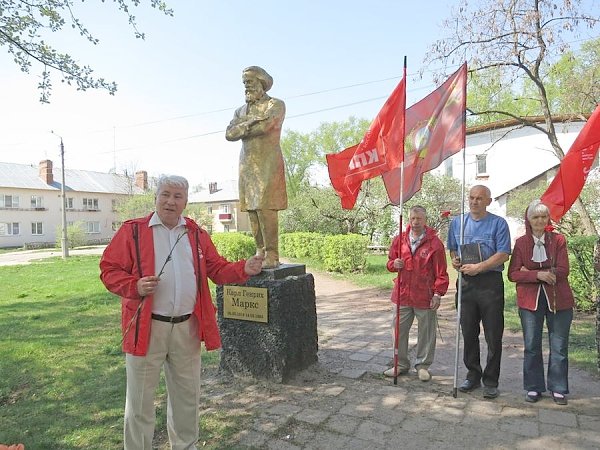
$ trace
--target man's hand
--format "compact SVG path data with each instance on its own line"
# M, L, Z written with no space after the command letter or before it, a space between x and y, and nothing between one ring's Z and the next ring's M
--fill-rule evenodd
M441 302L441 298L438 294L434 294L431 299L430 302L430 308L433 310L437 310L440 306Z
M264 261L264 257L255 255L248 259L246 261L244 269L246 274L250 276L258 275L262 270L262 262Z
M402 259L398 258L396 258L393 262L393 267L396 269L402 269L404 266L404 262Z
M144 297L153 294L158 286L159 278L155 276L148 276L140 278L137 282L137 290L140 297Z
M458 256L454 256L451 260L452 265L455 270L460 270L461 266L461 262L459 257Z
M481 262L476 264L465 264L461 266L460 265L460 270L462 273L466 275L473 276L480 274L483 270L481 266Z

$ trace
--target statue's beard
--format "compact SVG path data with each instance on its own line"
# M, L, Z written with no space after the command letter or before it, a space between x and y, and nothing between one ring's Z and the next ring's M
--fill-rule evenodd
M249 104L257 102L261 97L261 95L259 91L253 90L247 90L246 89L245 94L246 103L250 103Z

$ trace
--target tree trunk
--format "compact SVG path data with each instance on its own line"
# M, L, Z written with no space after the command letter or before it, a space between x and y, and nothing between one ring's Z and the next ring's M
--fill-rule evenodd
M598 293L598 297L596 299L596 334L597 356L597 369L600 374L600 295L600 291L596 290L596 293ZM594 283L597 288L600 284L600 238L596 243L594 251Z

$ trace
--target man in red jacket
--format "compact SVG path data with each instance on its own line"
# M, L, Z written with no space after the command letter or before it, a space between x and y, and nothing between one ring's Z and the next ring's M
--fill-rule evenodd
M126 354L127 387L124 424L124 449L129 450L151 450L155 423L154 399L162 366L164 370L168 394L167 403L167 428L172 449L197 449L201 359L200 354L202 340L208 350L220 348L220 339L207 277L218 284L243 283L251 276L261 272L262 258L256 256L249 259L231 263L219 255L208 234L192 220L181 215L187 204L189 184L185 178L177 176L164 176L159 179L156 194L155 212L146 217L126 221L117 232L104 252L100 262L101 279L109 291L121 297L122 311L123 350Z
M407 374L410 368L410 362L408 358L408 345L409 331L416 316L418 323L418 332L416 358L414 366L421 381L429 381L431 377L429 367L433 361L436 343L437 310L440 305L441 298L447 291L449 281L444 247L435 230L426 225L427 218L425 207L415 206L410 209L409 224L406 231L394 239L389 251L387 267L389 271L398 273L392 294L392 302L400 305L400 314L398 348L398 374ZM383 373L387 376L394 377L394 366ZM396 316L394 310L394 338L396 329L395 324Z

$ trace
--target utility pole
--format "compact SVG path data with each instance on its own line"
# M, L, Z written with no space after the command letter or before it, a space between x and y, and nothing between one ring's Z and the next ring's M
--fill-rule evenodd
M62 236L61 240L62 252L62 258L65 259L69 257L68 244L67 231L66 208L67 204L66 200L65 189L65 173L64 150L64 146L62 136L60 145L61 151L61 170L62 180L61 185L62 207Z
M62 231L61 243L62 253L62 258L65 259L69 257L68 244L67 231L66 208L67 205L65 191L65 174L64 151L64 146L62 137L52 131L50 132L60 138L61 168L62 181L61 184L62 210L62 217L61 221Z

